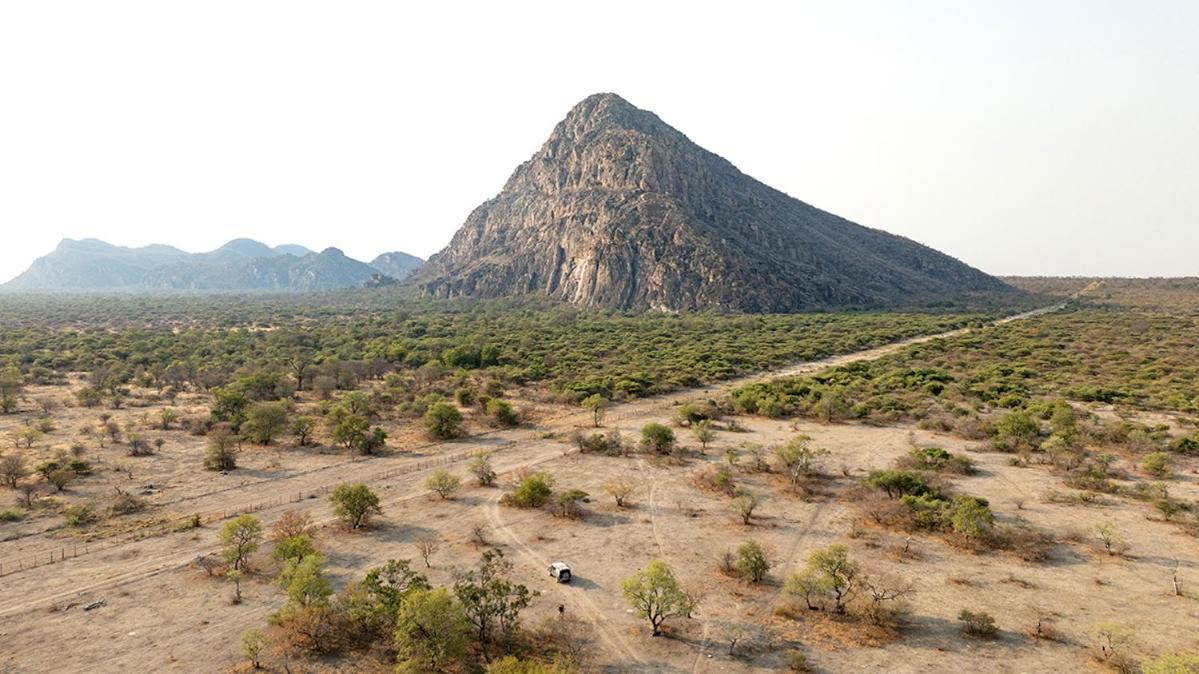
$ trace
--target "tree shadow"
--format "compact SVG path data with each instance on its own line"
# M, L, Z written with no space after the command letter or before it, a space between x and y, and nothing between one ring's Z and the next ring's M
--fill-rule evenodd
M593 511L588 511L580 522L590 526L605 528L627 524L631 522L631 518L623 515Z
M424 536L436 536L440 533L436 530L409 523L379 522L372 529L372 535L377 539L382 541L404 543L411 543Z

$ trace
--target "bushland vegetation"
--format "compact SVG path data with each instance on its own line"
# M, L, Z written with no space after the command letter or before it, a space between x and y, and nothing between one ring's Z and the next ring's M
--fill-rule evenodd
M16 367L25 382L53 383L69 372L92 372L87 400L112 399L121 387L134 383L162 389L192 387L207 391L228 385L235 373L249 368L280 373L288 388L327 392L352 389L361 380L381 377L388 372L482 371L504 381L535 382L581 399L597 394L607 400L662 392L786 364L880 345L906 337L980 323L991 313L884 313L772 315L686 314L637 314L496 302L417 302L365 291L301 296L143 297L1 295L0 312L7 318L0 332L0 362ZM488 411L499 425L509 425L517 420L502 403L493 403ZM257 436L273 439L275 429L266 410L258 410Z

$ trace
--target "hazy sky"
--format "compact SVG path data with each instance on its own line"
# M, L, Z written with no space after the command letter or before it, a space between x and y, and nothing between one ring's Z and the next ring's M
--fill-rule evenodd
M572 105L592 92L615 91L763 181L821 208L923 242L996 274L1199 275L1199 2L1045 2L650 2L255 2L60 2L0 2L0 280L15 275L64 237L94 237L129 246L161 241L194 251L211 249L236 236L340 249L362 259L390 249L428 256L442 247L476 204L497 193L514 168L534 152Z

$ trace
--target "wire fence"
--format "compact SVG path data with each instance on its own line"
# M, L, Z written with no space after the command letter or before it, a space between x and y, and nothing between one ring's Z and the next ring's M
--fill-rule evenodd
M117 547L145 539L182 531L279 506L316 498L330 493L343 482L336 482L305 490L300 490L273 498L222 509L195 513L170 519L139 529L136 537L70 544L28 555L0 560L0 577ZM397 476L421 472L432 468L450 465L466 460L479 450L472 450L384 470L357 481L377 482Z

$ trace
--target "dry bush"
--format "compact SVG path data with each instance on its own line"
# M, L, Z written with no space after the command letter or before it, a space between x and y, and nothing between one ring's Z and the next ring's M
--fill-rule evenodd
M738 658L747 659L770 651L774 648L775 635L769 627L754 623L732 622L721 622L720 627L721 641L727 645L727 655Z
M736 555L731 551L725 551L721 556L718 562L718 569L720 573L730 578L736 578L740 576L736 561Z
M276 542L297 536L310 533L312 528L311 516L307 513L297 510L287 510L271 526L269 540Z
M118 487L116 487L116 494L109 508L111 515L115 516L119 516L141 511L145 508L145 503L139 496L126 492Z
M1010 552L1026 562L1042 563L1048 561L1056 544L1055 538L1051 534L1027 526L1007 525L1000 525L995 527L987 538L986 542L989 547Z
M692 483L701 490L720 493L731 496L736 492L736 485L731 467L723 464L707 465L692 473Z
M900 500L890 498L877 490L861 487L850 490L846 493L847 499L858 506L869 521L881 527L908 530L914 528L912 510Z
M1027 632L1027 636L1034 640L1041 641L1041 640L1062 643L1066 641L1066 637L1057 626L1054 616L1039 616Z
M911 584L887 576L871 575L863 578L859 583L859 593L850 603L848 608L850 615L861 621L882 636L893 638L897 637L905 625L905 618L909 611L904 598L912 594L914 590Z
M209 554L199 555L194 562L195 566L204 571L207 576L214 576L217 572L226 568L227 566L220 556L214 553L207 553Z
M581 618L572 614L564 613L557 616L546 616L529 634L535 653L569 671L586 671L588 662L591 658L594 647L590 625Z
M487 527L485 524L477 523L471 527L471 538L472 542L476 548L487 547L490 545L486 537Z
M291 606L277 614L268 633L268 641L273 649L287 657L294 657L309 654L328 654L336 652L343 638L339 635L352 636L354 630L340 630L337 612L326 606Z
M898 543L887 546L886 551L887 556L892 559L899 562L916 561L923 559L923 553L912 545L914 540L912 536L908 536L901 545Z
M181 420L181 425L190 435L199 437L207 435L214 425L212 418L208 415L189 415Z

